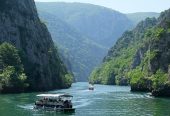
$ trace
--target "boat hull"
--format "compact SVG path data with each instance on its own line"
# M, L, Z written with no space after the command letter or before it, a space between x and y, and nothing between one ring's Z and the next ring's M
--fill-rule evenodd
M94 88L89 88L89 90L94 90Z
M53 107L39 106L35 106L34 109L48 110L55 111L59 111L67 113L74 113L75 112L75 108L57 108Z
M62 109L63 111L63 112L67 113L71 112L75 112L75 108L66 108Z

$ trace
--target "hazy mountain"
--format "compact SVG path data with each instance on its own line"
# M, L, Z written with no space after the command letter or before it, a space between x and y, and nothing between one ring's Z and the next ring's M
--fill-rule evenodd
M159 17L160 13L152 12L138 12L134 13L129 13L125 15L133 22L134 26L135 26L141 21L146 19L147 17L152 18L154 17L157 18Z
M62 53L68 56L72 66L73 71L76 77L79 81L86 80L89 75L90 71L102 61L102 59L107 52L107 49L113 45L116 40L124 31L128 29L132 26L132 22L123 14L113 10L103 7L89 4L77 3L40 3L36 3L36 4L43 22L47 22L47 25L52 35L53 40L56 42L59 47L60 51L66 51Z
M52 35L52 37L55 43L57 43L57 46L59 46L59 50L61 55L64 56L65 60L64 60L68 68L73 71L76 80L81 81L87 81L87 78L92 69L96 66L101 62L103 57L107 51L107 49L100 45L95 43L95 42L77 32L76 29L65 22L59 19L55 16L45 12L39 11L39 14L42 20L46 23L48 28ZM101 52L96 52L96 51L100 51ZM69 63L68 61L69 59Z
M39 10L47 12L56 16L67 23L72 26L76 29L83 35L89 38L97 43L109 48L116 40L124 31L132 27L132 22L123 14L117 11L116 11L103 7L90 4L80 3L52 3L48 2L42 3L38 2L37 4L36 2L37 7Z

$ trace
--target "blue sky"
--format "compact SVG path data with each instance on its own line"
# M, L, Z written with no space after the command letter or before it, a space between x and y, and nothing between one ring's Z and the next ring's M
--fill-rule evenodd
M169 8L170 8L170 0L36 0L34 1L47 2L74 2L89 3L98 5L103 6L114 9L115 10L125 13L142 12L160 12L165 10Z

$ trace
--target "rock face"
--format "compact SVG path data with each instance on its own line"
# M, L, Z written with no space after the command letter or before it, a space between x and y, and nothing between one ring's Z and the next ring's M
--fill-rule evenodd
M61 88L65 87L65 86L62 79L67 72L66 68L60 60L58 56L57 51L54 46L53 42L49 33L46 27L40 20L37 13L34 1L32 0L1 0L0 3L0 43L4 42L8 42L12 44L17 47L21 54L21 59L24 65L25 72L28 77L28 81L30 85L29 90L33 90L40 91L52 89L57 88Z

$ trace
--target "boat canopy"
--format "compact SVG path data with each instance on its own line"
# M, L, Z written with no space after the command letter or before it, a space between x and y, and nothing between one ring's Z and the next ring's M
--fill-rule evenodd
M66 97L74 97L72 95L66 94L40 94L36 96L41 97L53 98Z

